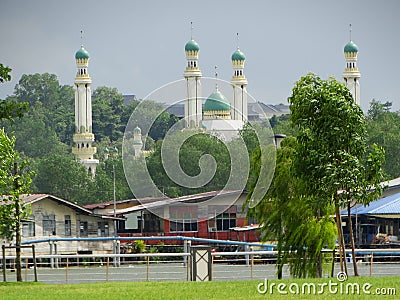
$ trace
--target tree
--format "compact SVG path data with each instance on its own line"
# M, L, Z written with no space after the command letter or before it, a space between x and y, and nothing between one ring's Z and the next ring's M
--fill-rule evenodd
M382 149L374 147L368 155L366 140L366 123L364 115L360 107L355 103L351 94L344 84L333 79L327 80L322 80L314 74L308 74L300 79L296 84L288 100L291 106L291 121L294 126L298 127L296 155L294 162L296 176L301 180L305 196L311 197L317 201L320 209L319 214L325 216L326 208L333 204L335 208L339 239L340 249L344 251L344 246L340 214L340 209L358 203L367 204L371 201L378 198L382 190L379 183L383 178L381 170L382 160ZM354 239L351 243L354 257ZM357 274L356 264L354 264L355 274ZM352 227L349 232L352 238Z
M28 193L30 188L32 172L29 171L27 162L21 159L18 152L15 149L15 138L9 138L2 128L0 131L0 194L2 198L2 202L0 204L0 236L6 237L7 239L12 240L15 234L16 256L17 281L22 281L21 266L21 221L27 214L27 206L22 203L22 195Z
M72 155L68 155L52 154L39 159L36 162L35 168L37 175L34 179L35 192L47 193L66 199L73 202L77 202L83 204L90 195L92 188L92 180L91 176L83 165L76 161Z
M10 100L0 100L0 121L4 120L13 121L16 117L21 118L25 112L27 112L28 108L28 104L26 102L24 103L17 103L16 101ZM9 73L12 71L11 68L7 67L0 63L0 83L11 80L11 76Z
M9 74L12 70L12 69L0 63L0 83L2 83L6 81L10 81L11 79L11 75Z
M13 132L16 138L16 149L20 152L31 158L39 158L54 154L67 154L69 147L60 141L54 129L46 125L46 121L48 110L42 106L42 102L37 102L31 109L29 113L22 119L6 127L9 132Z
M250 209L249 213L254 216L262 224L261 235L264 241L277 239L278 260L276 264L277 268L278 278L281 278L283 265L288 263L293 277L321 277L322 273L321 265L322 261L321 250L325 247L333 247L336 239L336 229L333 220L329 218L329 206L322 212L315 197L305 195L301 181L296 175L293 163L296 156L297 141L293 137L282 140L281 147L277 149L276 167L274 177L267 193L255 208ZM252 198L255 186L260 176L266 176L260 173L261 169L261 154L262 148L258 147L254 152L251 159L252 166L249 178L249 190L248 199Z
M180 148L176 150L177 145L179 145L181 139L191 132L179 132L170 137L170 141L167 146L166 152L179 155L179 163L184 173L191 177L199 175L201 171L211 171L211 167L206 167L202 170L199 165L200 158L205 155L209 154L214 158L217 163L216 172L210 181L203 186L191 187L188 185L175 183L167 173L164 167L165 163L161 155L161 150L163 145L163 141L157 141L155 150L146 160L148 170L153 180L159 189L164 191L167 196L174 197L222 189L227 182L230 174L231 165L229 152L225 144L215 137L205 133L200 132L187 138ZM170 149L167 147L174 147L176 149Z
M390 111L391 106L391 102L382 103L373 99L372 101L366 117L367 125L367 131L368 135L367 140L367 144L371 147L376 144L382 147L385 151L385 160L383 167L387 179L391 179L400 177L400 157L398 154L398 146L400 142L400 132L398 129L400 126L400 113Z
M95 134L96 140L101 141L104 137L108 136L111 141L115 141L122 137L123 133L122 129L123 125L121 122L121 116L123 112L124 108L123 103L123 96L114 88L102 87L98 87L93 93L92 101L93 113L93 131Z

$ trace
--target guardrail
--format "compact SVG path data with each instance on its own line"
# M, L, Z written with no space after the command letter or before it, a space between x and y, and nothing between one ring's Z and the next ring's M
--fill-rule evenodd
M36 255L37 274L39 282L54 283L72 283L118 281L185 281L190 280L190 253L144 253L140 254L99 254L77 255ZM212 280L222 281L220 280L272 279L276 278L276 270L275 266L277 251L248 251L244 252L212 252ZM356 249L356 259L360 276L395 276L400 274L400 249ZM24 281L34 281L34 273L32 256L22 256ZM15 280L12 272L14 256L7 256L1 262L0 266L6 272L7 280ZM333 262L329 251L326 263L328 267L333 265L335 270L339 270L338 258L337 253ZM352 256L347 256L349 275L352 275ZM289 268L285 266L283 270L283 278L290 278ZM3 268L5 261L7 269ZM116 260L120 264L115 264Z

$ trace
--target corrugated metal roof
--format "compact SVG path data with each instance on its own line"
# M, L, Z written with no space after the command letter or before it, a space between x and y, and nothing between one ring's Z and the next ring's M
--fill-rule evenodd
M352 215L358 214L359 215L365 214L372 215L385 215L389 214L394 215L400 215L400 193L385 197L372 202L367 206L360 205L352 208L351 211ZM347 210L342 211L342 215L347 215Z

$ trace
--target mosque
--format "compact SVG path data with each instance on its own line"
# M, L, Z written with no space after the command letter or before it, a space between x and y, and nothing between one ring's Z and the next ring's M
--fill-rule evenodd
M231 80L232 92L230 101L218 89L218 84L203 104L201 84L202 73L199 67L199 56L200 46L192 37L185 45L185 51L187 63L183 76L185 80L186 91L184 102L184 121L186 129L203 129L210 133L218 135L224 139L229 140L238 135L239 131L248 120L248 111L247 86L248 82L244 74L244 69L246 57L239 47L231 56L233 75ZM95 138L92 127L91 80L88 71L89 53L82 45L75 55L77 70L75 81L75 133L73 137L74 145L72 151L91 174L95 174L99 160L95 159L96 149L93 145ZM360 87L359 80L361 75L357 67L358 46L351 39L344 47L344 54L346 65L342 76L356 103L360 105ZM135 156L139 156L143 145L140 128L136 127L134 131Z
M184 78L186 82L186 93L184 103L184 119L186 128L203 128L209 132L220 135L224 139L229 140L236 136L243 126L247 121L248 102L246 89L248 83L244 74L245 56L243 52L238 48L231 56L233 71L233 75L231 81L232 88L231 102L218 90L217 82L215 89L205 101L203 107L203 101L201 87L201 80L202 74L199 65L199 54L200 48L198 44L195 40L191 39L185 44L185 51L187 63L184 74Z

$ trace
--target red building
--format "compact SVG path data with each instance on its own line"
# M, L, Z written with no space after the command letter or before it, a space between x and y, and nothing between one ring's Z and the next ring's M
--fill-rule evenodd
M240 191L215 191L210 192L170 199L171 198L155 199L134 199L117 202L115 214L119 217L124 217L125 221L119 221L118 228L118 235L122 237L139 236L183 236L212 239L243 241L254 242L259 241L258 227L253 220L249 220L246 215L246 210L242 208L247 195ZM114 212L114 202L107 203L87 205L86 208L94 210L95 213L103 213L112 215ZM181 243L178 241L172 240L163 242L174 244Z

